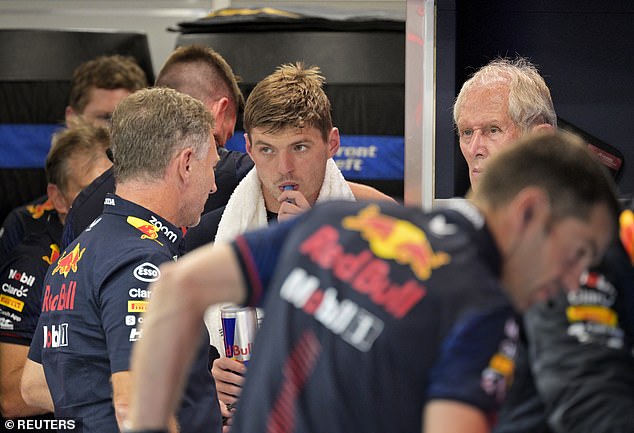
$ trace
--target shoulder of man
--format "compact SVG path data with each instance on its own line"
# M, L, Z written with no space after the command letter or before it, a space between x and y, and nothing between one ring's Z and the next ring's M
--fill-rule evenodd
M113 169L109 168L84 189L80 193L75 199L67 216L62 237L62 248L66 247L77 237L102 213L103 209L104 200L107 194L114 192L115 188Z

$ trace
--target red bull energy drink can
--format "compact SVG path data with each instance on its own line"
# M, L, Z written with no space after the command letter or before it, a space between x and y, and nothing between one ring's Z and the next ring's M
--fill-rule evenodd
M258 324L256 309L249 307L226 306L221 308L221 318L225 351L225 357L234 359L247 365L252 353L252 348Z

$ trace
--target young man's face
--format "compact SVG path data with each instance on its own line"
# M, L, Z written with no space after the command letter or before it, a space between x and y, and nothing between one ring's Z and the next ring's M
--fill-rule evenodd
M614 223L605 205L596 205L590 214L589 221L583 221L576 218L568 217L554 223L545 222L515 249L505 264L502 279L505 286L509 288L517 308L523 310L538 302L552 298L561 291L574 291L578 289L581 275L590 266L597 263L604 253L611 239L609 228L614 229Z
M332 128L326 141L316 127L297 128L287 128L275 133L267 133L261 128L255 127L247 137L247 151L253 160L262 184L262 189L267 209L272 212L277 212L279 207L278 198L286 186L290 186L295 190L301 192L312 206L316 201L323 183L326 168L327 160L336 154L339 147L339 136L337 128Z
M493 86L481 87L472 87L466 94L457 124L461 151L468 165L470 181L472 186L476 184L490 157L513 142L520 137L521 132L508 115L508 101L509 87L503 83Z
M97 126L109 126L113 112L119 102L127 96L131 94L130 90L120 88L118 89L103 89L94 87L89 90L89 97L88 102L82 113L76 113L72 108L68 107L66 111L66 121L67 125L71 125L75 118L79 117L91 124Z

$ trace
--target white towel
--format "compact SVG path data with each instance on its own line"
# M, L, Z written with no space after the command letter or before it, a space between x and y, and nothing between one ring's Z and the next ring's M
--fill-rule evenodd
M229 242L239 235L249 230L263 227L267 225L267 213L260 182L256 168L253 168L237 186L231 196L221 217L216 235L215 242ZM328 159L326 166L324 180L317 199L317 203L335 199L354 201L354 196L348 184L333 159Z
M236 187L229 200L221 218L216 235L215 242L229 242L239 235L247 231L267 226L267 214L260 181L255 166ZM353 201L355 198L348 184L333 159L328 159L326 166L324 180L317 199L317 203L335 199ZM220 308L228 304L218 304L206 310L205 319L210 335L211 344L215 346L223 357L224 355L224 343L222 337L222 327L220 317Z

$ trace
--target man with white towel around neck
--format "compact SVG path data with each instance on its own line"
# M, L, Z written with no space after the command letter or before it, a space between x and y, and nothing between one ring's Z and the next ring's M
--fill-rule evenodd
M204 215L199 225L189 230L185 238L187 251L213 241L228 241L249 230L266 226L271 222L287 220L309 209L317 203L329 200L394 200L371 187L346 181L332 158L338 151L340 144L339 130L332 123L330 102L322 87L325 81L318 67L306 67L301 62L284 65L258 83L249 96L245 105L243 126L245 130L246 150L256 165L238 185L226 206ZM222 357L214 363L212 372L215 378L220 400L231 406L237 402L246 369L242 363ZM219 309L217 305L208 311L205 320L210 330L212 344L224 355Z

